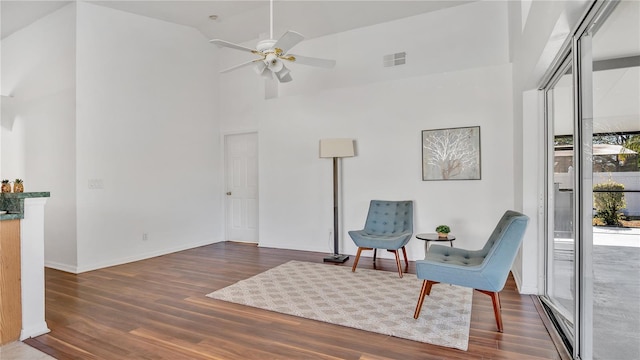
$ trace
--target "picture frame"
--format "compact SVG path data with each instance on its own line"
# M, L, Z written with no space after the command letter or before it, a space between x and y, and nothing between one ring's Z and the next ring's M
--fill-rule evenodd
M422 181L445 180L481 180L481 167L480 126L466 127L450 128L427 130L422 130Z

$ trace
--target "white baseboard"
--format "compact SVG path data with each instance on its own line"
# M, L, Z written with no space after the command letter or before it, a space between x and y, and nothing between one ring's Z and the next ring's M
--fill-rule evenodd
M283 249L301 251L307 251L324 253L331 253L331 251L326 249L314 248L303 246L299 246L295 244L269 243L264 241L259 241L258 246L268 248Z
M109 260L107 261L91 264L84 266L79 266L77 269L77 273L81 273L99 269L133 262L147 259L172 253L190 249L215 243L220 241L208 240L200 242L185 244L179 246L162 249L150 252L122 258Z
M47 325L45 321L43 321L36 326L32 326L28 328L23 328L21 331L20 337L20 341L22 341L26 339L39 336L44 334L50 332L50 330Z
M520 291L520 294L536 295L538 294L538 290L537 287L519 287Z
M45 267L54 269L70 273L74 273L74 274L78 273L77 268L78 267L74 265L70 265L62 263L51 261L46 261L45 259L44 265Z
M215 240L206 240L202 241L158 250L151 252L104 261L82 266L74 266L66 264L49 261L45 261L45 266L54 269L77 274L94 270L128 263L147 259L172 253L220 242Z
M334 249L323 246L319 247L299 246L299 244L268 243L270 242L259 240L258 247L281 249L301 251L305 251L316 252L324 254L332 254ZM396 260L393 254L386 251L379 250L376 257L380 259ZM423 260L424 253L416 253L409 250L407 256L409 261ZM341 250L340 254L352 256L356 255L357 248L355 248L350 251ZM373 258L373 251L368 252L363 252L361 256L363 258Z

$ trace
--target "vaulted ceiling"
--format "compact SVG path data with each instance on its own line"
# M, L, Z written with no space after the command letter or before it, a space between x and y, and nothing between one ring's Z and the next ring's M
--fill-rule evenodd
M477 0L458 0L436 1L432 0L394 1L361 0L341 1L280 0L274 2L274 36L279 37L285 30L294 29L309 38L316 37L380 23L472 2ZM269 32L269 0L249 1L236 0L232 1L129 1L103 0L87 2L195 28L209 38L222 38L235 42L243 42L261 37ZM1 32L3 38L44 16L70 3L72 1L49 1L1 0L2 22ZM218 15L217 20L210 20L209 15Z

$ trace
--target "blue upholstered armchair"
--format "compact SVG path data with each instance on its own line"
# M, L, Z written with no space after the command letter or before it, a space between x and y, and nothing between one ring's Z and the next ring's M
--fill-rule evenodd
M364 229L356 231L349 231L348 233L358 247L357 255L352 268L352 272L356 269L362 250L374 250L373 262L376 262L376 249L385 249L395 254L396 262L401 279L403 275L398 252L402 248L406 267L408 268L408 261L406 253L405 246L412 237L413 229L413 201L391 201L371 200L369 210L365 224Z
M499 332L503 332L499 293L504 286L524 234L529 218L525 215L509 210L502 217L482 249L473 251L439 245L432 245L423 260L416 261L417 277L424 280L414 315L415 320L419 317L425 296L429 295L433 284L446 283L472 288L491 297L497 326Z

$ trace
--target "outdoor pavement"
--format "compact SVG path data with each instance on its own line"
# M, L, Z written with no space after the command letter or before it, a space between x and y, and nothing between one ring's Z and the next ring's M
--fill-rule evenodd
M640 359L640 228L622 228L594 227L593 236L593 343L594 360L617 360ZM572 281L573 257L570 239L557 239L558 250L554 256L555 291L557 296L566 307L573 309L573 292Z
M594 245L628 247L640 247L640 228L626 228L604 227L595 226L593 229Z

